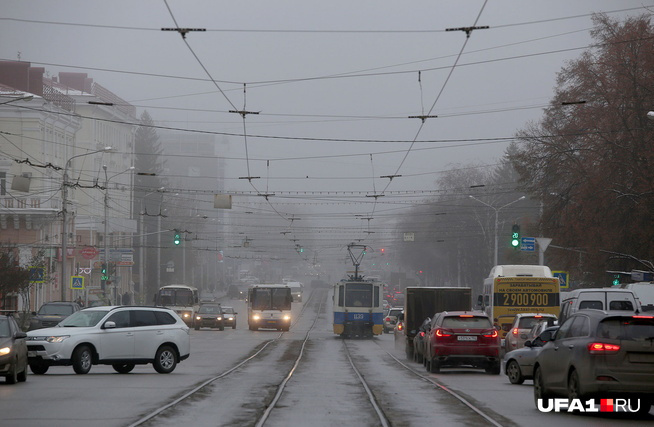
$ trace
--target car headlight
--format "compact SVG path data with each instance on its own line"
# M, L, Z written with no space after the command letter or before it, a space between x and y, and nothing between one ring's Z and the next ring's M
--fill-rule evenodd
M291 318L291 316L289 315L284 315L283 318L285 320L290 320Z
M259 320L260 318L260 316L256 314L254 315L253 316L253 320Z
M201 320L202 319L199 315L198 317L197 315L196 320Z
M67 336L54 336L46 337L46 341L50 343L60 343L64 341L66 339L70 337L70 336L65 335Z
M227 319L231 321L235 318L232 317L228 317Z
M11 352L11 348L9 347L2 347L4 348L0 348L0 355L6 355L10 353Z
M218 316L217 319L218 320L222 320L222 317Z

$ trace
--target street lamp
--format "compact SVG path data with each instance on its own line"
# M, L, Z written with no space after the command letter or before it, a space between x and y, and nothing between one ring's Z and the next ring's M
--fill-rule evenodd
M161 204L163 200L163 192L166 187L160 187L160 188L144 195L141 199L142 210L140 214L140 239L139 262L139 271L140 291L142 294L146 294L145 267L144 244L144 216L146 215L145 202L148 196L157 192L161 192L161 198L158 218L159 230L161 227ZM158 263L160 266L160 231L158 234ZM159 277L160 273L158 273L158 284L159 282Z
M107 170L107 166L103 164L103 168L105 173L105 184L104 207L104 232L103 236L104 242L104 265L107 270L107 277L111 277L109 273L110 269L109 270L108 236L108 201L109 181L115 177L135 169L136 167L132 166L125 170L110 177L108 177ZM117 296L116 287L114 284L114 303L117 303ZM106 281L105 283L105 289L106 287Z
M494 265L498 265L498 214L500 210L521 200L525 199L525 196L521 196L521 197L509 203L497 208L469 194L469 197L491 208L495 211L495 225L494 248Z
M62 253L61 284L61 301L66 301L65 291L65 287L68 282L66 277L67 243L68 236L67 229L67 199L68 177L68 168L72 160L76 158L89 155L112 150L112 147L108 146L101 149L73 156L66 161L64 169L62 188L62 247L61 245Z

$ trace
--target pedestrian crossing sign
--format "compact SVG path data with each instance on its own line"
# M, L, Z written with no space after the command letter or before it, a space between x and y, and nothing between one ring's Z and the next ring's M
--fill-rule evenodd
M76 290L83 290L84 288L84 276L71 276L71 279L70 288Z

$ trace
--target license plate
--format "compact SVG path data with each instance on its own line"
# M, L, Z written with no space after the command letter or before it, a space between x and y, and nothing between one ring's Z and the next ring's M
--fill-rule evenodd
M629 362L634 363L654 363L654 353L629 353L628 356Z
M464 336L458 336L457 339L459 341L477 341L477 336L468 336L462 335Z
M27 356L30 357L36 357L37 355L36 351L28 351Z
M270 324L275 324L278 322L275 320L268 320L267 323Z

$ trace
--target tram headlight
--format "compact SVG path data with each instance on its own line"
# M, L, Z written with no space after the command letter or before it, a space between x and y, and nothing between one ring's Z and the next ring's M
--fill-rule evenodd
M196 316L196 320L202 320L201 316Z
M290 321L291 317L291 316L287 314L288 315L284 315L283 318L283 320L288 321Z
M253 320L260 320L260 316L257 314L256 314L252 316Z
M220 316L218 316L217 319L217 320L221 321L219 320L222 320L222 317Z

